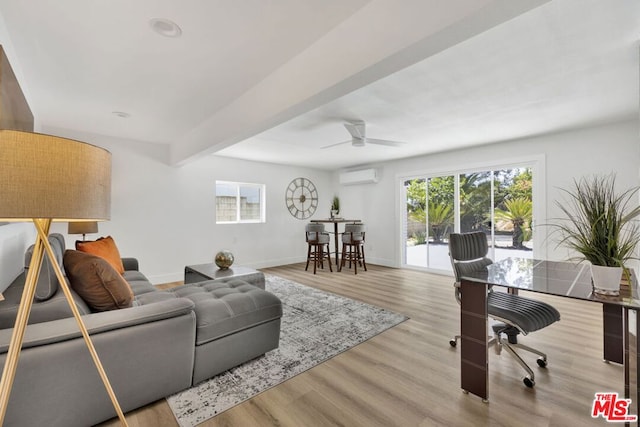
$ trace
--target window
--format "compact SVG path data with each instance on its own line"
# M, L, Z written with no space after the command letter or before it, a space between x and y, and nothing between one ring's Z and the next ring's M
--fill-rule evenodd
M265 186L261 184L243 183L220 181L216 181L216 223L220 224L229 223L256 223L265 222Z

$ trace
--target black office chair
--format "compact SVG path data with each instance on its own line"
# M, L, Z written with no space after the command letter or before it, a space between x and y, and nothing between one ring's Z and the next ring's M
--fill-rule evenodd
M492 326L494 337L488 344L496 344L496 351L499 355L503 346L528 373L522 380L527 387L533 387L535 383L534 373L524 360L515 352L514 347L539 355L536 363L543 368L547 366L547 356L542 352L517 342L518 333L525 335L550 325L560 319L560 314L554 307L549 304L517 295L490 289L487 299L488 313L490 317L501 322ZM462 297L460 290L460 278L466 273L485 270L493 261L487 257L488 249L487 238L484 232L473 232L469 233L452 233L449 237L449 253L456 280L454 284L456 298L459 304ZM459 335L450 340L450 346L456 347Z

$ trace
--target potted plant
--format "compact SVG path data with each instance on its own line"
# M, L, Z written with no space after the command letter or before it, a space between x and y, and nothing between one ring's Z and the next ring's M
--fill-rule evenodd
M340 210L340 201L338 197L339 196L334 196L332 201L331 208L331 217L333 218L337 216L339 214Z
M564 191L567 197L563 202L555 201L567 218L554 224L560 235L559 243L581 254L577 259L586 260L591 263L592 278L594 292L611 295L618 295L623 270L629 278L626 262L636 258L635 251L640 239L640 228L635 220L640 214L640 207L637 202L638 186L619 193L615 190L615 174L605 176L595 176L574 181L573 189Z

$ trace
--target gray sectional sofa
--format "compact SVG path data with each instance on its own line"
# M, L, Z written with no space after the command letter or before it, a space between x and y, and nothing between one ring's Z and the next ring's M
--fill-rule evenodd
M277 297L261 288L239 280L201 282L177 287L164 291L157 290L138 269L136 259L123 259L125 270L124 277L131 286L135 298L132 307L95 313L75 292L74 297L123 411L127 412L184 389L278 347L282 306ZM115 413L66 301L49 264L45 259L41 273L5 421L6 426L89 426L114 417ZM0 363L3 367L25 277L24 272L4 292L5 301L0 302ZM54 234L48 237L61 266L65 247L63 236ZM26 261L31 257L28 251Z

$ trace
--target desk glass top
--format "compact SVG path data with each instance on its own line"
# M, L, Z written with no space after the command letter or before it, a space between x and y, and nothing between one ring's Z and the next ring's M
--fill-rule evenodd
M605 296L594 293L591 278L590 266L585 263L573 263L520 258L508 258L490 265L483 271L466 274L461 277L465 280L475 282L561 296L602 303L619 305L631 308L640 308L640 300L638 294L638 284L634 273L632 275L631 285L625 284L621 285L619 296Z

